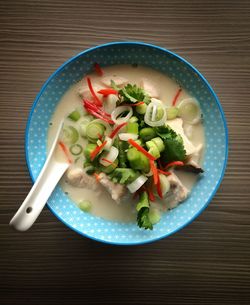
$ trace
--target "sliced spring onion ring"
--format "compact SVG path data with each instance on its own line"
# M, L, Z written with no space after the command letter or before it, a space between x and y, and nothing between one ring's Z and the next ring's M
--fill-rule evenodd
M70 147L70 151L72 155L77 156L81 154L83 150L81 146L82 145L76 144L75 144Z
M78 122L79 129L78 127L78 129L81 136L82 137L86 137L86 128L89 122L91 122L93 119L93 117L89 116L86 116L82 117Z
M67 144L73 144L77 142L79 138L79 134L75 127L71 126L65 126L63 129L63 141Z
M106 122L100 119L95 119L93 122L101 124L105 127L105 134L110 134L111 130L111 129L110 125Z
M117 159L119 152L119 150L115 147L113 146L111 147L109 152L105 152L101 157L100 160L100 164L101 164L106 167L110 165Z
M152 108L152 119L151 117L152 121L154 121L156 120L156 116L158 107L155 103Z
M113 143L113 141L110 137L106 136L105 139L106 143L107 142L104 147L104 150L109 151Z
M162 195L164 196L170 189L170 183L168 179L165 175L161 174L159 174L160 185L161 187Z
M161 126L165 124L167 117L166 109L165 108L162 102L156 99L154 99L147 107L146 114L145 112L144 120L146 124L152 127ZM157 115L160 109L161 109L162 113L162 115L160 119L157 119Z
M145 173L145 176L149 177L153 176L153 173L151 167L150 170L148 173Z
M118 106L120 107L116 107L116 109L111 113L111 117L113 121L117 124L120 124L126 122L130 119L133 114L133 112L132 107L128 106ZM128 114L124 117L119 117L123 112L128 112Z
M136 140L138 139L138 135L137 134L127 133L121 133L117 136L119 136L120 140L124 141L128 141L129 139Z
M143 175L140 176L135 180L131 183L127 185L128 190L129 188L130 193L134 193L149 179Z
M185 121L191 124L192 125L196 124L200 121L201 117L201 112L200 107L198 101L194 98L189 98L181 101L178 105L179 111L178 110L178 115Z
M104 106L105 111L110 114L114 111L116 107L116 103L118 99L117 95L112 94L108 95L105 99Z

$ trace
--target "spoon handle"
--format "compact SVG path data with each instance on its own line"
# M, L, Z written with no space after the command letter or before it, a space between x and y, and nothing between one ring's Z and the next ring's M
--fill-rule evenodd
M33 224L41 212L51 194L62 176L66 170L69 166L69 162L58 161L56 157L56 152L57 144L63 124L61 123L58 129L53 143L51 149L49 153L46 161L37 179L26 198L10 222L10 225L19 231L25 231L29 229Z
M29 229L33 224L41 212L47 201L57 184L69 165L66 163L62 163L55 161L53 157L44 167L32 188L22 204L10 222L10 225L14 227L17 231L25 231Z

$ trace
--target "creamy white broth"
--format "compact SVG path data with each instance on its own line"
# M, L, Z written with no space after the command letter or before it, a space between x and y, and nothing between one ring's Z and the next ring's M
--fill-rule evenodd
M98 185L98 191L94 191L89 189L75 187L67 183L63 176L60 183L63 190L76 204L83 200L89 200L92 204L91 213L97 216L107 219L128 222L136 219L135 205L138 200L134 200L129 192L125 201L119 204L112 200L110 194L105 190L103 186ZM179 87L177 83L162 73L146 67L133 67L129 65L118 65L104 68L105 79L109 75L111 79L117 76L123 77L129 80L129 83L140 85L142 78L147 78L153 85L159 93L159 99L168 105L170 105ZM82 107L82 100L79 96L79 89L87 88L86 81L83 80L72 86L63 96L56 109L51 120L52 125L49 127L48 138L48 149L51 147L58 127L61 121L71 112L78 107ZM188 137L195 146L200 144L205 145L203 124L199 123L192 128L192 136ZM176 171L176 175L180 178L181 181L190 191L198 176L191 173ZM104 88L101 77L94 73L89 75L91 77L92 83L95 89ZM151 204L162 211L174 207L161 200ZM191 96L183 89L179 101ZM83 154L81 158L74 166L82 167L84 159ZM82 137L78 142L83 146L87 143ZM202 154L202 150L200 155L196 161L201 164ZM65 119L73 126L77 126L77 123ZM184 131L186 126L184 122Z

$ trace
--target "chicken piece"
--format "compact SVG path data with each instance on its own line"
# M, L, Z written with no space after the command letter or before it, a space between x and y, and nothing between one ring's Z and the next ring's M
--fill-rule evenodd
M76 167L71 167L67 170L66 175L66 182L72 185L73 186L81 188L86 188L94 190L96 190L98 186L94 177L87 175L83 169Z
M146 78L143 78L140 83L140 85L146 92L149 96L155 98L159 97L159 94L156 89L156 85L155 87L150 80Z
M111 80L113 80L118 87L120 87L126 85L128 83L128 79L125 78L120 76L110 75L108 76L102 77L101 81L105 86L110 87L111 85Z
M110 194L113 200L114 200L118 203L120 203L121 199L125 194L126 190L125 186L117 183L112 182L109 178L105 173L101 173L100 175L99 173L99 181L101 185L103 185Z
M185 124L183 128L184 132L184 134L188 137L186 138L191 139L193 134L193 125L189 124Z
M190 156L189 161L192 161L196 163L199 163L201 157L201 153L203 148L203 144L199 143L201 144L197 145L195 150L193 154Z
M171 171L171 175L168 176L168 178L170 185L170 189L166 196L166 199L169 205L169 208L173 208L177 206L178 204L179 203L183 201L187 198L189 192L188 190L182 183L176 175L172 172Z
M195 146L192 143L187 137L184 132L183 127L183 120L180 118L175 118L177 119L170 120L165 123L171 128L178 134L182 137L185 150L186 150L186 154L189 155L193 154L196 150Z

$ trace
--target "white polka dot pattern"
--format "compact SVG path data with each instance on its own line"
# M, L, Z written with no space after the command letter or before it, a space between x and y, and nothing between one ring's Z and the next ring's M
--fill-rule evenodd
M151 67L168 75L179 83L200 101L201 106L204 117L205 134L207 143L206 148L204 165L205 173L195 186L189 198L175 209L164 214L160 222L155 226L153 231L145 231L140 229L133 223L128 224L108 221L83 212L64 194L60 187L56 188L48 202L48 206L56 216L68 226L80 233L94 239L117 244L135 244L153 241L170 234L176 231L188 223L204 209L214 194L223 175L227 156L227 133L225 120L219 104L211 88L197 71L177 56L160 48L138 43L120 43L105 45L82 53L57 71L48 81L42 89L32 109L26 135L26 157L31 176L35 181L45 161L46 151L47 133L50 119L57 104L69 86L78 81L85 75L91 71L94 62L98 62L102 66L108 66L118 64L130 64L134 63Z

